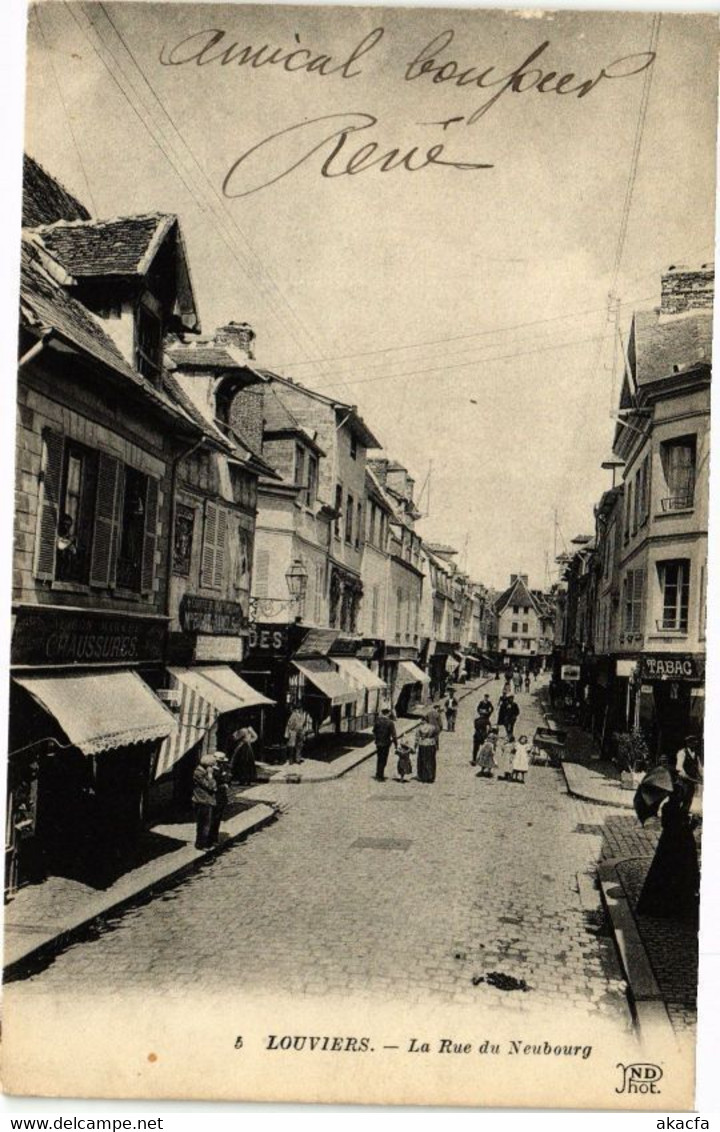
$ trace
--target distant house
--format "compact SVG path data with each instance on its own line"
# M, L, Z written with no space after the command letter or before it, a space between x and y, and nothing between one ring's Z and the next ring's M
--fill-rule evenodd
M529 588L527 575L511 574L509 587L496 599L495 610L497 617L497 650L501 661L527 669L539 669L544 666L545 648L541 649L541 641L547 636L543 626L543 612L537 599Z

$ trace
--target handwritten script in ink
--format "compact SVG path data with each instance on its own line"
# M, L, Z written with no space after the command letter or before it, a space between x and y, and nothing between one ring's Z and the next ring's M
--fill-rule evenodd
M281 181L314 158L318 161L320 175L326 178L358 175L372 169L383 173L399 170L412 173L434 166L460 173L494 169L494 164L455 148L460 135L464 150L469 135L460 131L477 123L508 95L533 93L584 98L609 81L627 79L642 73L655 63L656 53L649 51L624 56L602 64L593 75L582 77L571 71L551 68L551 42L545 39L516 65L508 67L494 63L469 64L449 54L456 33L448 28L421 48L398 75L406 83L450 84L481 98L469 112L435 122L417 123L418 127L443 130L433 139L408 147L375 140L383 125L373 113L357 110L322 115L284 127L247 148L231 164L223 182L223 192L227 198L244 198ZM257 69L274 66L280 73L312 75L318 79L348 81L361 76L386 33L384 27L377 27L339 56L303 44L299 33L295 33L293 46L240 44L221 28L205 28L161 49L160 62L165 66L184 66Z

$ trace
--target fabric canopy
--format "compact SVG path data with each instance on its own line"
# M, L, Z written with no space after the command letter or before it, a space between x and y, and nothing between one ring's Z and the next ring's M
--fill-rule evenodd
M170 668L170 673L181 683L194 691L205 700L214 706L219 714L256 706L271 705L275 702L256 691L227 666L206 666L195 668Z
M180 689L178 728L162 745L155 770L155 778L159 778L168 773L172 768L188 751L202 740L221 714L257 706L269 705L275 703L253 689L227 666L212 666L192 669L170 668L170 674Z
M363 663L355 658L332 657L333 662L337 667L340 673L346 680L349 685L368 691L381 691L386 689L387 685Z
M415 683L419 683L426 685L430 685L430 679L428 675L413 662L407 660L399 662L398 669L397 682L402 686Z
M108 750L167 737L176 730L175 719L135 672L127 670L111 672L46 676L15 676L15 682L29 692L33 697L58 723L72 744L89 756Z
M356 701L358 693L356 688L352 688L326 658L293 661L295 668L313 684L332 704L336 705Z

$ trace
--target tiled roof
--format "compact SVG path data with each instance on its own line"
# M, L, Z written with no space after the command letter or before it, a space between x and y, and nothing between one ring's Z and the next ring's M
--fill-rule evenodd
M70 221L90 219L90 214L80 202L73 196L33 158L24 154L23 179L22 227L35 227L54 223L60 220Z
M497 599L495 603L495 609L498 614L509 605L513 604L522 605L530 605L537 610L537 605L535 599L528 587L521 578L517 578Z
M233 452L233 446L216 425L204 416L188 396L172 373L165 372L163 376L163 385L167 393L200 428L222 449L227 453Z
M247 360L235 357L225 346L212 343L205 343L199 342L192 344L179 344L171 346L167 352L178 367L187 368L228 370L235 369L249 369L254 372L253 366L248 364Z
M343 414L343 423L354 433L361 444L368 449L374 449L383 447L358 412L357 407L337 400L303 385L298 381L281 376L271 371L258 367L258 371L282 388L284 386L294 389L306 396L327 405L334 410L336 414Z
M157 389L130 366L96 317L69 294L53 274L60 269L32 239L23 239L21 247L20 324L38 336L50 330L112 370L143 393L149 400L190 424L192 419L162 391Z
M638 385L658 380L669 376L673 373L699 363L710 364L712 356L713 313L710 309L672 316L661 316L660 309L635 311L630 349L635 361L635 377Z
M55 258L75 277L143 274L159 245L176 220L173 215L152 214L144 216L123 217L107 220L59 222L38 229L44 244Z

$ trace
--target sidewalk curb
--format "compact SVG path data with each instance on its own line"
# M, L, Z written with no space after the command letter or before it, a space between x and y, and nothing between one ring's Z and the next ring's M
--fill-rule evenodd
M249 791L258 791L257 797L260 798L265 786L300 786L311 785L339 779L363 763L374 757L376 753L376 745L372 743L360 751L341 768L336 770L329 768L327 773L313 773L312 777L304 777L300 770L301 782L290 782L286 779L275 775L266 783L251 787L242 797L254 797ZM462 692L456 691L458 702L473 694L492 681L494 677L489 677ZM400 738L414 731L422 722L422 718L406 718L407 725L399 736Z
M611 858L598 864L597 872L602 902L610 922L620 962L628 987L628 997L635 1024L641 1035L652 1032L654 1040L660 1035L664 1040L677 1042L667 1009L639 931L622 882L617 872L617 866L622 860L634 858Z
M17 954L3 966L5 984L28 976L27 966L48 961L61 952L103 917L114 915L177 884L204 863L214 860L222 853L248 836L278 819L278 807L270 803L258 803L255 807L238 816L235 826L219 844L208 850L196 850L192 844L175 852L184 859L178 861L163 875L157 876L129 891L118 893L116 898L105 899L100 895L72 920L39 942L33 943L21 954Z
M588 788L581 789L571 784L568 772L568 767L582 765L573 763L568 760L561 759L561 766L567 789L569 795L578 799L598 805L614 808L620 808L632 810L633 806L632 800L625 801L621 798L617 800L608 799L590 792L588 792Z
M277 820L282 812L282 806L274 800L258 797L254 807L234 819L225 829L226 836L221 843L209 850L196 850L191 844L174 852L175 863L162 875L149 877L131 890L129 883L123 891L122 878L118 883L120 890L115 897L108 897L107 893L90 900L84 910L58 928L50 929L44 938L30 943L24 951L14 954L12 959L3 965L5 983L28 977L28 967L50 961L91 928L97 921L114 915L179 883L197 869L246 837ZM359 757L338 771L321 777L305 780L304 784L338 779L375 755L376 748L373 744L359 753ZM489 681L484 682L457 694L458 700L466 699ZM422 719L411 720L402 734L408 734L421 724ZM290 786L295 784L280 780L277 785ZM262 785L250 789L263 792ZM8 949L7 926L4 943ZM239 795L247 799L249 791Z

